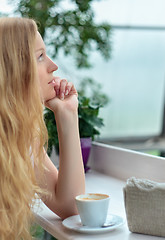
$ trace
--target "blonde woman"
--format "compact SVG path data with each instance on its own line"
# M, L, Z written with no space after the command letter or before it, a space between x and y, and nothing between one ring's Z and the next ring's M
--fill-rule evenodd
M0 18L0 239L4 240L8 239L13 240L22 239L26 240L31 239L29 231L29 227L32 214L31 209L32 202L37 192L48 207L63 219L77 213L74 200L75 196L85 192L85 187L84 172L80 147L77 110L78 106L77 93L73 84L57 77L53 77L53 72L57 70L58 66L50 60L46 53L45 45L37 29L36 23L32 19L16 18ZM47 142L47 133L43 118L43 107L44 105L53 111L56 119L59 138L60 150L60 159L59 172L54 166L44 150L45 143Z

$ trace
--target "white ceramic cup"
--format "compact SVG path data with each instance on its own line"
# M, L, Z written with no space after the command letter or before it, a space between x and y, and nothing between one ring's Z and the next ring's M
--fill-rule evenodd
M101 227L105 223L107 216L109 204L110 197L106 194L94 193L87 193L89 194L80 195L75 198L76 202L76 204L80 217L83 226L84 225L90 227Z

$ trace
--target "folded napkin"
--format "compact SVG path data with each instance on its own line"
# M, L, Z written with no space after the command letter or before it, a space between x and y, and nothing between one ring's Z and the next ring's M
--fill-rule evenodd
M127 218L128 226L130 231L133 232L152 235L158 236L165 237L165 183L158 183L153 181L142 179L137 179L133 177L128 179L126 185L124 189L124 195L125 207Z

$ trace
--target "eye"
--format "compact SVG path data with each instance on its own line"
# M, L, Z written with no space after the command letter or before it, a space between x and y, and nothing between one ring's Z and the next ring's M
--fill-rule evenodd
M38 58L39 63L40 62L44 60L44 54L42 52Z

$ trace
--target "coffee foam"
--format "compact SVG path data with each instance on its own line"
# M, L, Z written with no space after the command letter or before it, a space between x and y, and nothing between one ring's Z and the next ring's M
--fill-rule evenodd
M100 200L108 198L109 196L105 194L98 194L92 193L90 194L81 195L76 199L83 201L94 201L92 200L96 201L94 200Z

